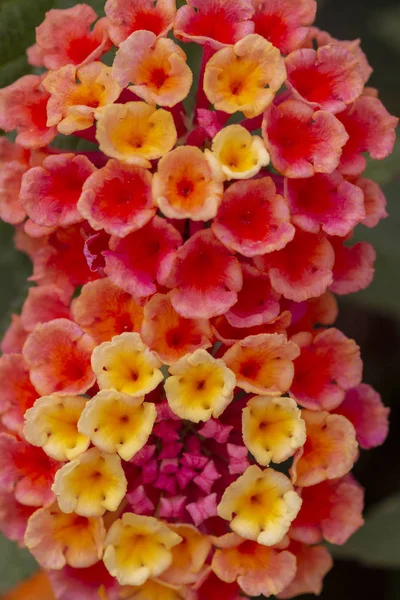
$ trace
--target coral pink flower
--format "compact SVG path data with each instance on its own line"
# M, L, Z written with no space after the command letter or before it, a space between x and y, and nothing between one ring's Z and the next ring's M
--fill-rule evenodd
M31 168L22 178L20 197L21 204L25 209L29 217L40 226L51 227L56 226L67 227L83 220L77 208L77 203L81 193L83 184L95 169L94 165L84 156L70 154L50 155L43 161L43 165Z
M48 323L38 325L28 338L24 346L23 355L30 368L30 377L35 388L42 395L57 393L63 395L84 393L92 386L95 380L95 376L90 366L90 357L94 344L92 338L86 334L74 323L66 319L57 319Z
M261 273L250 265L242 264L243 282L243 286L241 290L238 294L238 299L236 303L226 314L227 321L234 327L255 327L272 321L280 314L279 295L272 288L268 276Z
M314 544L320 542L324 539L334 544L344 544L356 530L363 525L362 513L364 504L364 498L363 489L349 474L342 478L323 482L303 489L302 494L303 503L299 513L291 527L290 538L309 544Z
M373 247L367 242L360 242L350 247L345 246L342 239L334 238L330 238L330 242L334 249L335 257L335 261L333 269L333 282L330 286L330 290L337 294L347 294L356 292L369 286L372 281L375 272L374 265L376 258L376 253Z
M349 234L359 222L363 222L365 215L364 196L360 187L345 180L339 171L329 174L317 174L310 178L302 179L285 179L285 192L290 207L292 222L300 228L306 231L317 233L322 229L327 235L345 236Z
M211 322L212 329L215 336L218 340L228 347L243 339L244 336L248 337L252 335L278 333L278 334L285 333L291 321L291 314L289 311L285 311L267 323L258 326L248 327L235 327L231 325L227 319L226 314L212 319Z
M150 222L141 229L121 239L115 237L110 240L110 250L105 252L106 262L105 272L110 278L112 282L137 298L148 296L156 292L156 281L162 284L165 280L174 252L181 244L181 237L177 230L156 215Z
M319 326L324 326L333 325L338 316L338 304L336 299L330 292L326 292L322 295L300 303L287 302L287 307L290 311L292 317L288 331L292 335L299 332L312 331Z
M282 551L260 545L256 542L244 540L234 534L227 534L217 541L217 548L212 561L212 569L222 581L229 583L237 582L244 593L253 597L262 594L267 597L273 594L275 595L284 590L294 577L296 570L296 561L294 556L286 550Z
M291 388L291 392L298 402L307 408L316 410L320 409L329 410L337 408L344 398L346 391L356 386L361 382L362 372L362 364L359 348L355 342L347 337L337 329L330 328L318 333L314 338L312 333L299 333L291 339L300 347L301 351L299 358L295 362L295 375Z
M5 354L16 353L20 353L26 340L28 333L23 326L21 322L21 317L17 315L13 314L11 317L11 323L4 335L0 347L1 351Z
M275 46L280 49L282 53L286 54L295 50L300 47L307 35L309 30L308 26L314 21L317 6L315 0L251 0L256 13L252 17L255 28L255 33L261 35L270 41Z
M301 101L289 99L278 105L271 105L264 115L263 128L263 137L275 168L287 177L298 178L310 177L316 173L331 173L338 167L343 147L349 138L343 126L334 115L325 111L315 111L312 107Z
M132 33L139 30L144 30L153 32L158 36L165 36L172 27L176 11L176 0L107 0L105 7L105 11L108 18L110 36L114 43L118 46Z
M332 270L334 265L335 257L332 246L326 237L322 234L313 234L297 229L294 239L282 250L260 257L256 257L254 261L256 266L262 271L268 273L274 290L283 295L285 298L299 302L318 296L324 293L332 282L333 277Z
M56 128L47 126L47 112L46 108L49 95L42 87L42 77L35 75L26 75L12 84L0 90L0 128L7 132L17 130L16 142L24 148L40 148L45 146L53 140L57 133Z
M353 54L338 44L322 46L316 51L312 49L300 49L290 54L285 61L287 72L289 89L299 98L309 103L316 109L326 110L336 113L343 111L347 105L355 101L361 94L363 90L363 78L358 62Z
M24 221L26 216L26 212L19 202L19 194L23 175L27 171L28 166L22 162L16 160L3 163L0 159L0 218L4 221L13 225L17 225Z
M45 323L58 318L69 318L70 314L69 304L70 302L70 294L64 290L53 284L29 288L28 294L23 306L21 314L21 321L25 329L30 332L34 330L37 324L41 323Z
M0 412L2 416L2 423L10 430L20 433L24 424L24 415L26 410L30 408L38 397L38 395L30 380L28 366L21 354L4 354L0 359L0 383L2 391L0 407Z
M154 216L156 209L152 200L151 187L152 177L147 169L124 164L112 159L103 168L93 172L84 183L77 208L79 212L90 224L96 230L103 230L112 235L119 237L124 237L130 233L141 228Z
M395 130L398 123L398 119L390 115L378 98L371 97L363 95L356 102L341 113L337 117L344 126L349 137L344 147L340 162L340 170L344 175L353 176L358 176L365 170L366 164L364 153L368 152L373 159L378 160L384 159L392 152L395 141Z
M247 257L253 257L282 249L294 238L295 230L290 222L290 215L287 203L283 197L276 193L276 186L271 178L268 177L251 181L237 182L230 186L223 196L222 202L212 226L212 230L218 239L232 251L236 251Z
M204 230L196 233L180 248L173 258L169 273L165 279L165 284L172 289L171 302L176 311L184 317L191 319L205 319L222 314L236 303L238 293L242 287L243 282L241 268L237 259L218 241L210 230ZM207 276L203 278L198 277L199 272L206 272Z
M61 288L71 292L78 286L97 278L97 274L90 271L84 252L86 234L84 228L79 224L66 228L57 228L32 249L32 258L34 265L34 270L31 279L39 285L56 284ZM28 237L28 242L32 247L32 242Z
M126 332L139 331L143 318L143 308L135 302L132 296L117 286L107 277L84 285L79 296L73 300L71 307L72 319L99 344L110 340L115 336Z
M3 491L13 492L17 501L23 505L39 507L51 503L54 498L51 487L59 463L51 459L39 448L32 447L25 442L5 433L0 433L0 479Z
M233 4L230 0L217 0L213 2L203 2L199 0L188 0L187 4L179 9L176 16L174 26L174 32L177 38L198 43L204 45L209 44L216 49L233 44L249 34L253 33L253 24L249 20L254 12L251 0L239 0Z
M27 506L16 501L14 494L11 492L6 492L2 491L0 494L0 527L1 533L11 540L16 542L22 546L24 541L24 537L27 524L29 517L38 509L35 507Z
M55 70L68 64L81 65L98 59L111 48L111 44L108 37L106 20L102 19L97 22L91 31L91 27L98 17L94 9L85 4L80 4L64 10L53 9L46 13L46 18L36 30L36 44L28 49L28 58L30 63L35 66L44 66L50 70Z
M287 588L277 596L281 599L288 599L306 593L318 595L322 592L323 579L333 566L333 561L329 552L324 546L311 546L292 541L287 550L296 557L296 574L294 578Z
M384 407L380 395L370 386L366 384L360 384L360 385L348 391L343 402L336 408L334 412L344 416L352 423L355 428L358 441L361 447L365 449L369 449L383 444L388 434L389 422L388 424L389 408Z
M370 228L377 226L380 220L385 218L389 215L386 210L386 198L381 188L372 180L364 178L359 178L354 181L354 184L360 188L364 195L365 217L362 224Z

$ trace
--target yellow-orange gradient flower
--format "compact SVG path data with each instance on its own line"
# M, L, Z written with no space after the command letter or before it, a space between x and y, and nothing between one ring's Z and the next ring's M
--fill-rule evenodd
M170 375L165 382L165 391L169 405L173 412L181 418L195 422L206 421L213 417L219 417L232 400L236 381L234 373L227 368L223 360L215 358L205 350L199 349L192 354L188 354L169 368Z
M173 148L177 139L177 134L172 115L165 110L156 108L143 102L129 102L125 104L108 105L101 110L97 126L97 138L102 152L109 156L131 164L151 168L151 160L159 159Z
M143 402L143 398L130 396L111 390L102 390L88 402L80 418L78 425L79 431L89 438L100 451L108 453L118 453L122 459L128 461L142 448L149 438L156 418L156 409L154 404Z
M170 529L181 537L182 541L172 548L173 561L171 565L161 576L162 581L178 587L185 585L192 585L199 579L199 575L205 565L206 560L211 549L211 542L209 536L203 534L195 527L189 524L177 524L175 525L170 525Z
M96 448L91 448L78 458L64 465L56 474L52 489L56 495L61 510L68 514L74 512L83 517L100 517L107 511L116 511L126 493L127 483L125 475L121 465L121 460L118 455L103 454Z
M77 396L66 396L58 397L55 395L39 398L35 403L25 414L24 438L32 445L42 447L48 456L60 461L72 460L88 449L89 443L89 438L78 431L77 424L86 403L85 398Z
M290 481L284 474L277 472L270 468L262 470L255 464L247 468L245 473L227 488L218 507L218 513L220 517L230 522L231 529L243 538L255 541L263 545L270 546L277 544L282 540L299 511L302 503L301 498L294 490Z
M93 62L78 68L70 63L56 71L49 71L42 84L50 94L47 106L47 126L51 127L56 125L59 132L65 135L91 127L97 114L97 110L116 101L120 95L122 89L112 77L111 68L100 62Z
M206 221L216 216L224 191L221 178L214 178L212 169L203 152L194 146L183 146L175 149L161 159L158 165L158 170L153 179L153 195L154 201L163 213L170 218L189 218L195 221Z
M251 135L245 128L237 124L231 125L223 129L214 137L212 145L212 151L206 150L206 155L217 177L228 180L235 179L249 179L258 173L262 167L267 166L270 161L269 154L261 137Z
M294 400L286 397L255 396L249 401L243 411L242 426L243 440L247 447L260 465L268 466L270 462L280 463L288 459L300 447L304 445L306 438L306 431L305 424L301 416L301 412Z
M133 85L127 88L148 103L171 107L185 99L189 92L192 84L193 78L192 72L186 63L186 54L173 40L165 38L159 38L151 31L140 30L133 33L120 45L115 58L112 71L115 78L122 87L126 87L131 81Z
M96 375L100 389L112 389L133 396L142 396L156 388L163 378L160 368L162 364L155 354L149 350L142 341L139 334L127 332L113 338L111 342L106 342L94 349L92 356L92 368Z
M115 521L108 532L105 544L104 562L111 575L115 577L121 585L129 585L138 586L143 584L151 577L159 577L172 563L172 548L181 542L182 538L163 523L156 518L138 515L131 513L125 513L122 518Z
M50 507L39 509L29 519L25 535L24 542L35 558L44 569L58 570L68 565L74 568L85 568L93 565L102 559L103 547L106 533L102 518L86 518L73 513L67 514L60 511L58 506L55 504Z
M137 586L126 586L121 589L121 594L120 596L121 600L189 600L188 593L190 593L186 586L177 588L177 587L165 584L158 580L148 579L143 585ZM194 599L194 597L190 595L190 600Z
M279 50L263 37L256 34L250 34L232 46L221 49L210 59L206 66L204 82L204 90L208 99L216 108L230 114L240 111L250 118L261 114L272 102L276 93L283 84L286 78L286 71L283 59Z
M284 334L259 334L257 335L249 336L233 345L224 355L223 359L227 365L236 374L237 385L246 391L258 394L276 395L287 391L291 386L294 374L293 360L299 356L300 351L297 345L287 340Z
M301 415L306 424L307 438L304 447L299 449L295 456L291 470L292 481L302 487L315 485L323 481L341 477L350 471L358 455L358 445L355 430L351 422L343 416L322 411L303 410Z

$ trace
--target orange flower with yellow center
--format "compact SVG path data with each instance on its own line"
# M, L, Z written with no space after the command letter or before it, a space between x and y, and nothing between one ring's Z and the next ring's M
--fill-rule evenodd
M111 390L102 390L88 402L79 420L78 428L81 433L90 438L92 442L100 451L108 453L118 453L123 460L129 461L146 443L151 433L156 417L156 409L154 404L143 402L143 398L133 397Z
M192 354L188 354L169 368L171 376L167 378L164 387L169 405L173 412L181 418L195 422L206 421L213 417L219 417L232 400L236 382L235 375L225 364L221 359L216 359L205 350L199 349Z
M258 463L264 466L268 466L270 462L279 463L283 462L293 455L298 448L304 445L306 438L305 424L301 417L301 412L294 400L286 397L255 396L249 401L243 411L242 426L243 440L247 447Z
M35 402L34 406L25 413L25 424L23 432L26 440L35 446L42 447L48 456L60 461L72 460L88 449L89 441L88 437L78 431L77 424L86 403L85 398L77 396L66 396L58 397L54 395L40 398Z
M172 39L158 38L153 32L141 30L133 33L121 44L116 54L112 69L113 75L121 86L126 87L131 81L133 85L127 88L148 103L171 107L185 99L189 92L192 84L193 78L192 72L186 63L186 54Z
M277 472L270 468L263 471L256 464L247 468L245 473L227 488L218 507L218 515L229 522L232 530L243 538L255 541L263 545L270 546L280 543L299 511L302 503L301 499L294 490L290 481L284 474Z
M96 375L100 389L111 389L133 396L142 396L156 388L163 378L160 368L162 364L153 352L143 343L139 334L127 332L113 338L111 342L105 342L93 350L92 359L92 368Z
M163 523L156 518L129 513L125 513L121 518L114 522L108 532L105 543L104 563L112 576L116 578L121 585L128 585L139 586L143 584L151 577L158 577L172 564L172 548L181 542L182 538Z
M212 169L203 152L194 146L182 147L173 150L159 161L158 170L153 179L153 195L154 201L163 213L170 218L189 218L195 221L206 221L216 216L224 191L222 181L214 178Z
M43 81L43 85L50 95L47 107L47 127L56 125L59 132L65 135L69 135L76 131L84 130L92 126L98 110L107 105L114 103L120 95L122 89L112 76L110 68L100 62L93 62L78 68L70 64L63 67L56 71L50 71Z
M240 125L230 125L219 132L213 140L211 151L206 150L206 155L212 166L216 176L227 180L236 179L249 179L258 173L262 167L267 166L270 161L269 154L261 137L257 136L252 136L245 128Z
M177 134L172 115L165 110L156 108L143 102L129 102L125 104L106 105L100 112L97 127L97 139L100 146L100 150L108 156L124 161L130 164L150 168L152 160L158 159L163 156L173 148L177 140Z
M276 93L286 80L286 71L283 59L278 49L260 35L250 34L232 46L221 49L207 63L204 80L204 90L209 101L214 104L215 109L231 114L240 111L250 118L260 115L272 102Z
M68 514L74 512L83 517L100 517L107 511L116 511L126 493L127 483L119 455L103 454L96 448L91 448L75 460L64 465L56 474L52 489L56 495L61 511Z

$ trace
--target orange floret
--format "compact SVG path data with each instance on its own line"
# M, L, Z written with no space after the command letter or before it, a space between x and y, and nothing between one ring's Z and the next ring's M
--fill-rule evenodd
M286 78L286 71L283 59L278 49L262 37L255 34L251 34L239 41L234 46L221 49L211 58L206 67L204 82L204 90L209 101L214 104L215 108L230 114L240 111L250 118L261 114L272 102L276 93L283 84Z
M302 417L306 423L306 429L307 437L305 445L296 453L291 470L292 481L298 485L303 487L315 485L323 481L341 477L350 471L358 455L358 447L355 430L350 421L343 416L321 411L302 410Z
M284 334L258 334L246 338L236 343L224 354L223 359L227 365L236 374L237 385L246 391L258 394L265 394L273 396L287 391L291 386L294 374L294 367L293 362L300 352L298 346L292 342L288 342Z
M144 317L141 330L141 335L144 342L154 352L164 364L172 364L187 354L201 348L205 349L211 346L211 341L213 337L209 321L205 319L187 319L178 314L171 304L170 295L155 294L144 307Z
M111 74L111 68L100 62L93 62L78 68L70 63L56 71L50 71L43 82L43 87L51 94L47 106L47 127L57 126L58 131L65 135L69 135L76 131L87 129L93 124L98 109L114 102L118 99L122 90Z
M122 87L127 87L129 83L134 83L128 89L147 102L153 104L170 107L174 106L186 98L190 90L193 79L192 73L186 62L186 54L173 40L164 38L158 39L156 34L150 31L135 31L120 46L115 58L112 71L114 77Z
M106 341L110 341L114 336L127 332L139 331L143 317L143 308L135 302L132 296L118 287L107 277L84 285L79 296L73 302L71 308L74 321L99 344Z
M212 169L203 152L194 146L183 146L175 149L161 159L158 166L158 170L153 179L153 197L156 204L167 217L180 219L189 218L195 221L206 221L216 216L224 191L221 178L214 178Z

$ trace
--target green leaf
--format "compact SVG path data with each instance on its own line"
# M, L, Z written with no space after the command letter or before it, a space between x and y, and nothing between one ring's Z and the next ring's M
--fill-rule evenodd
M367 516L365 525L343 546L330 546L329 548L335 557L346 559L356 560L366 565L390 569L400 568L400 494L396 494L376 506Z
M0 535L0 593L7 591L16 585L21 581L28 578L38 569L38 565L28 550L24 550L18 547L15 543L8 540Z
M0 296L0 338L10 323L10 317L13 312L18 313L26 296L29 285L27 279L32 271L32 267L28 258L23 254L15 250L13 241L14 229L10 226L4 223L0 222L0 242L1 264L1 271L3 284Z

